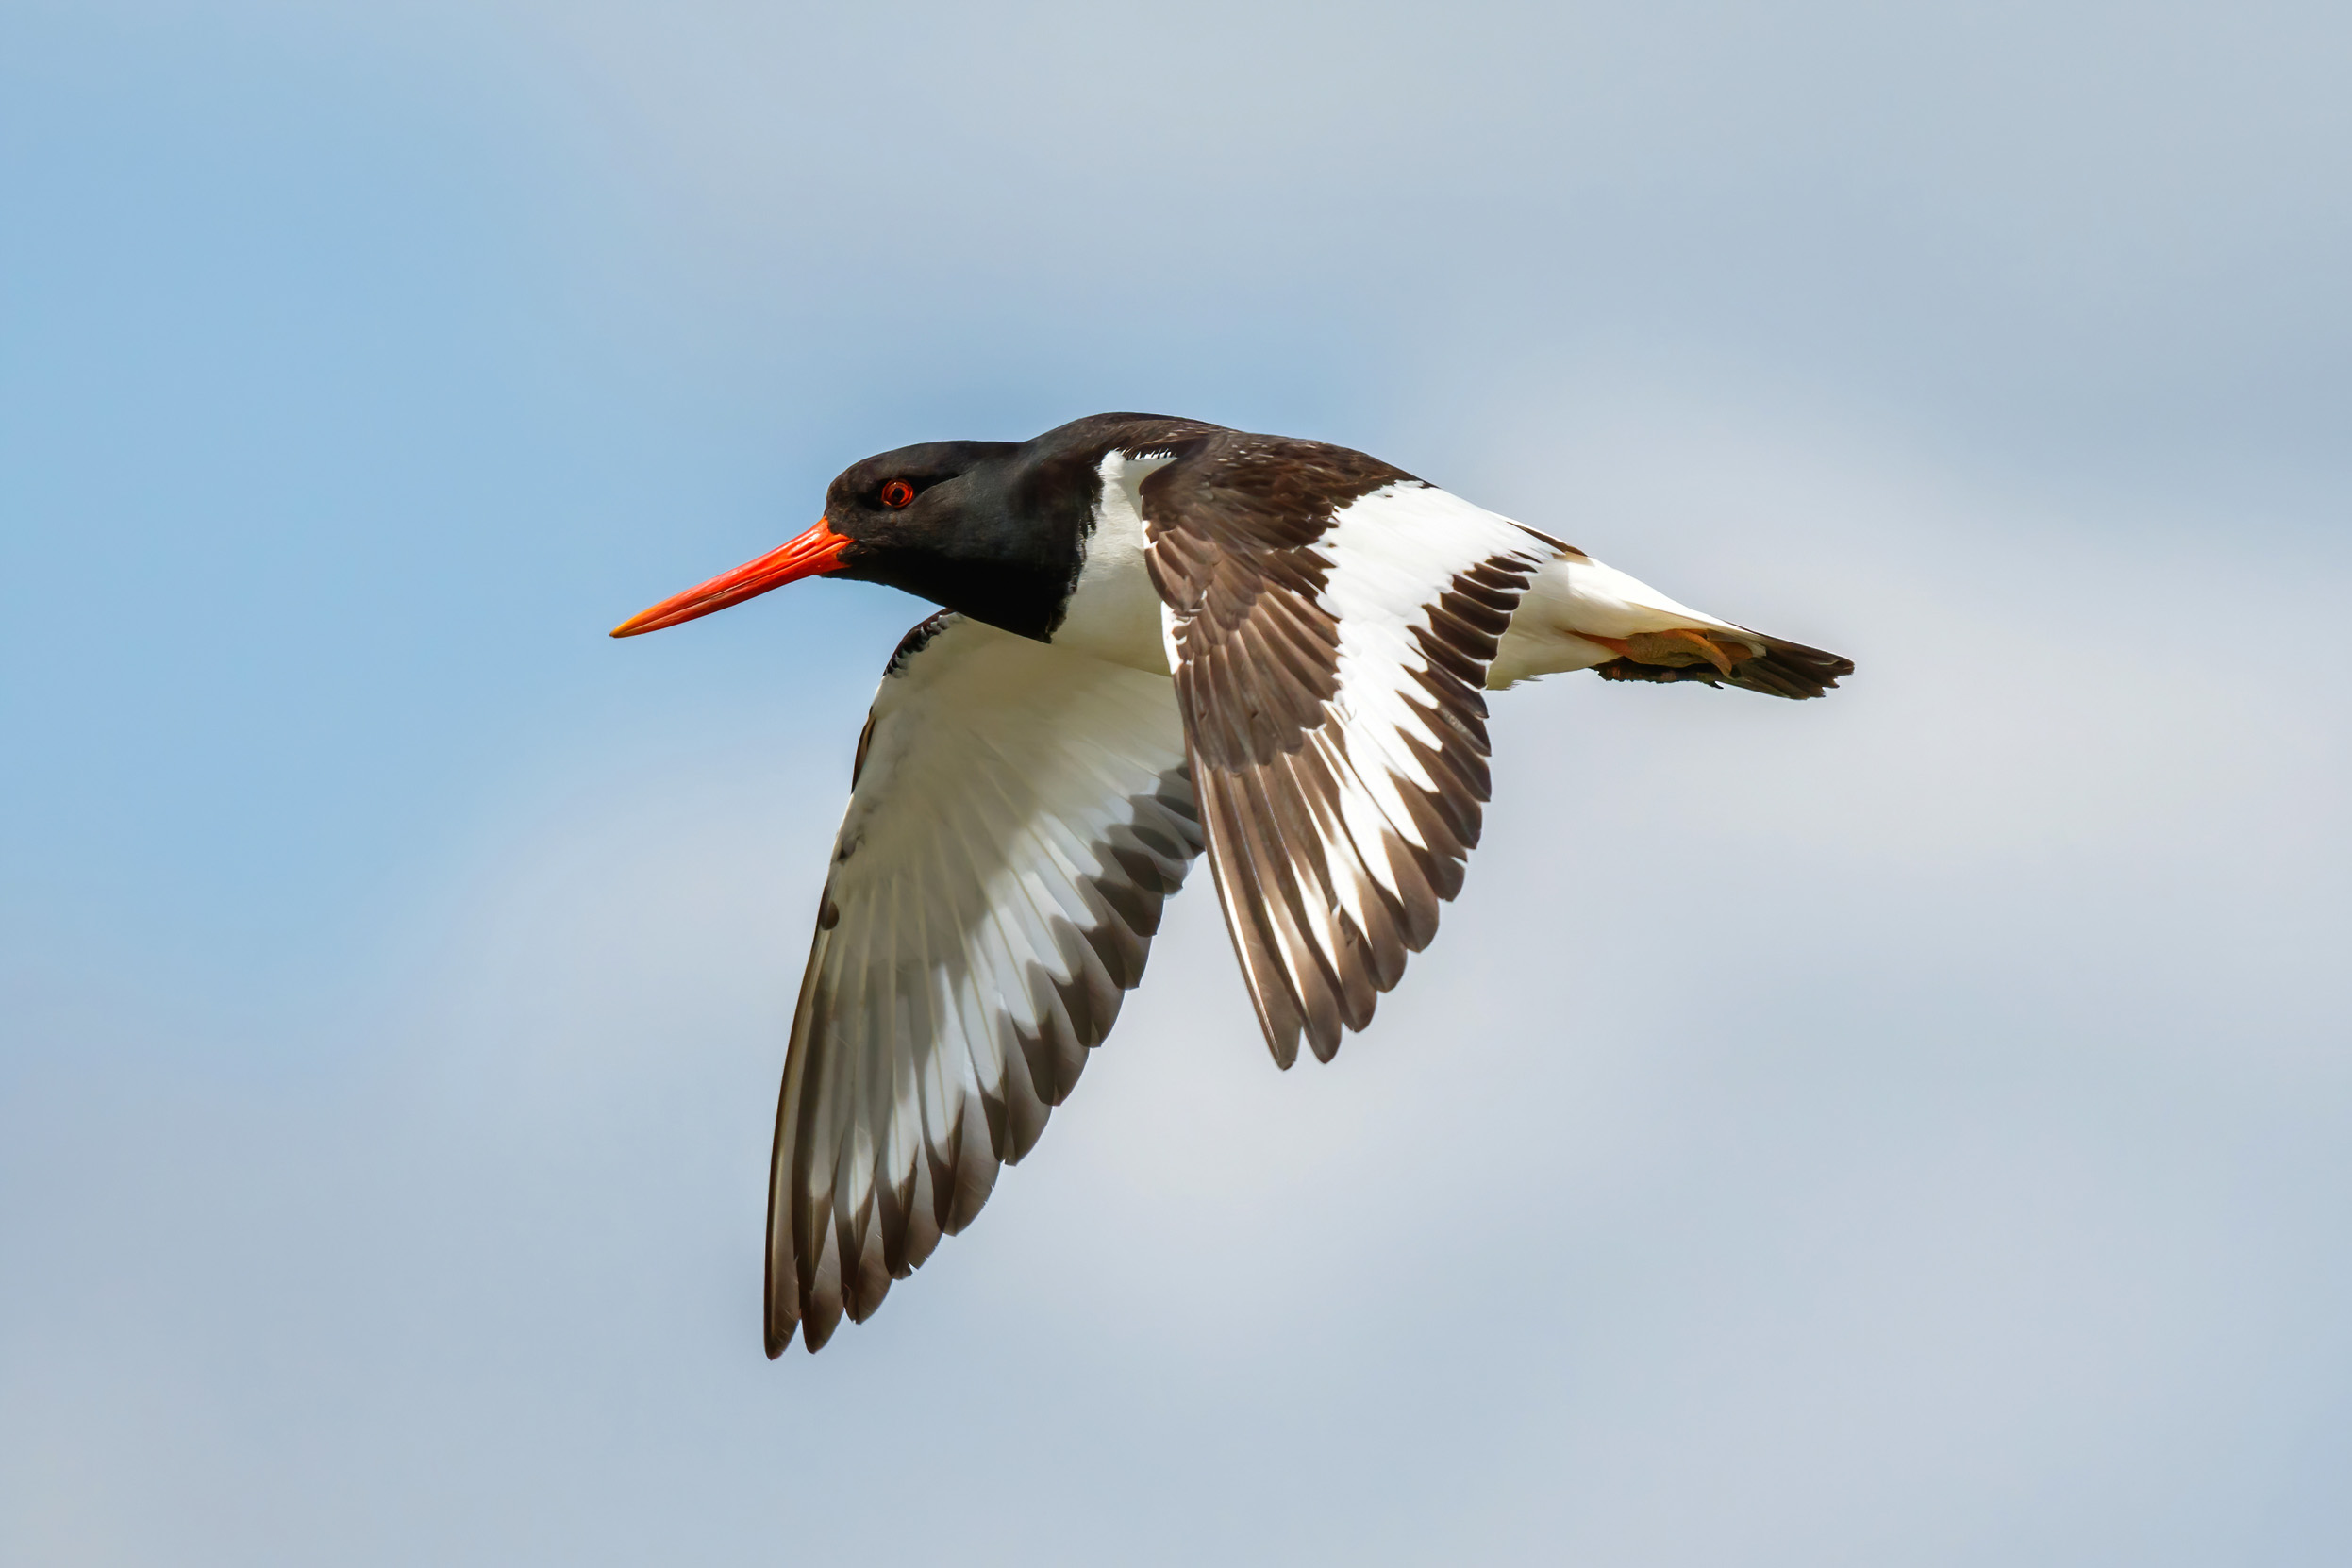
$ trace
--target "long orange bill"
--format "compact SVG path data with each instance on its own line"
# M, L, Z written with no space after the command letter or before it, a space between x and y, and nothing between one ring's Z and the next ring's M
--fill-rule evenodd
M833 531L823 518L811 528L771 552L652 607L612 629L609 635L617 639L654 631L704 616L804 577L825 574L838 568L851 540Z

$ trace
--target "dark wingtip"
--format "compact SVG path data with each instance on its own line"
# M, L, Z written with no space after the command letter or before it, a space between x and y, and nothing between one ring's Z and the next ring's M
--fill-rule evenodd
M776 1309L776 1293L772 1285L763 1312L763 1336L765 1354L770 1360L777 1359L792 1343L800 1325L797 1317L780 1315Z
M1268 1012L1266 1004L1248 984L1248 971L1243 969L1244 988L1251 997L1263 1040L1277 1070L1287 1072L1296 1060L1299 1032L1296 1028L1285 1029L1278 1027Z

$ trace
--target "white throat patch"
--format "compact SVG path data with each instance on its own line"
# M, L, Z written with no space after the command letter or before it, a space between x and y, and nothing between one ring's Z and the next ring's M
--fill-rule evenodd
M1145 542L1139 490L1148 476L1174 459L1174 453L1153 452L1134 456L1113 449L1097 465L1100 484L1077 580L1051 642L1131 667L1164 675L1171 671L1162 636L1161 605L1145 565Z

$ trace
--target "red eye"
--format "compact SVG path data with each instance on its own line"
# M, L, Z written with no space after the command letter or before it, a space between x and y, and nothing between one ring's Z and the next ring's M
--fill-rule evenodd
M902 479L893 479L884 484L880 492L880 500L885 507L895 509L908 506L914 498L916 492L909 483Z

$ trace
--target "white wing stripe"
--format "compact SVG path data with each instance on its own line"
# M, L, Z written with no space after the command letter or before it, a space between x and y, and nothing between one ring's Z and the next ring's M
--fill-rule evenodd
M861 1317L948 1232L969 1221L992 1188L998 1161L1025 1154L1109 1026L1146 953L1161 903L1199 846L1183 812L1181 725L1168 680L944 616L909 640L878 692L862 769L844 817L793 1030L772 1188L768 1332L772 1352L795 1335L820 1345L843 1315Z
M1457 891L1488 790L1480 678L1527 575L1557 551L1512 523L1342 449L1231 433L1212 438L1155 480L1145 507L1202 798L1229 922L1276 1060L1288 1061L1301 1034L1325 1057L1337 1048L1342 1028L1361 1028L1412 951L1434 932L1439 906ZM1319 493L1331 509L1309 541Z

